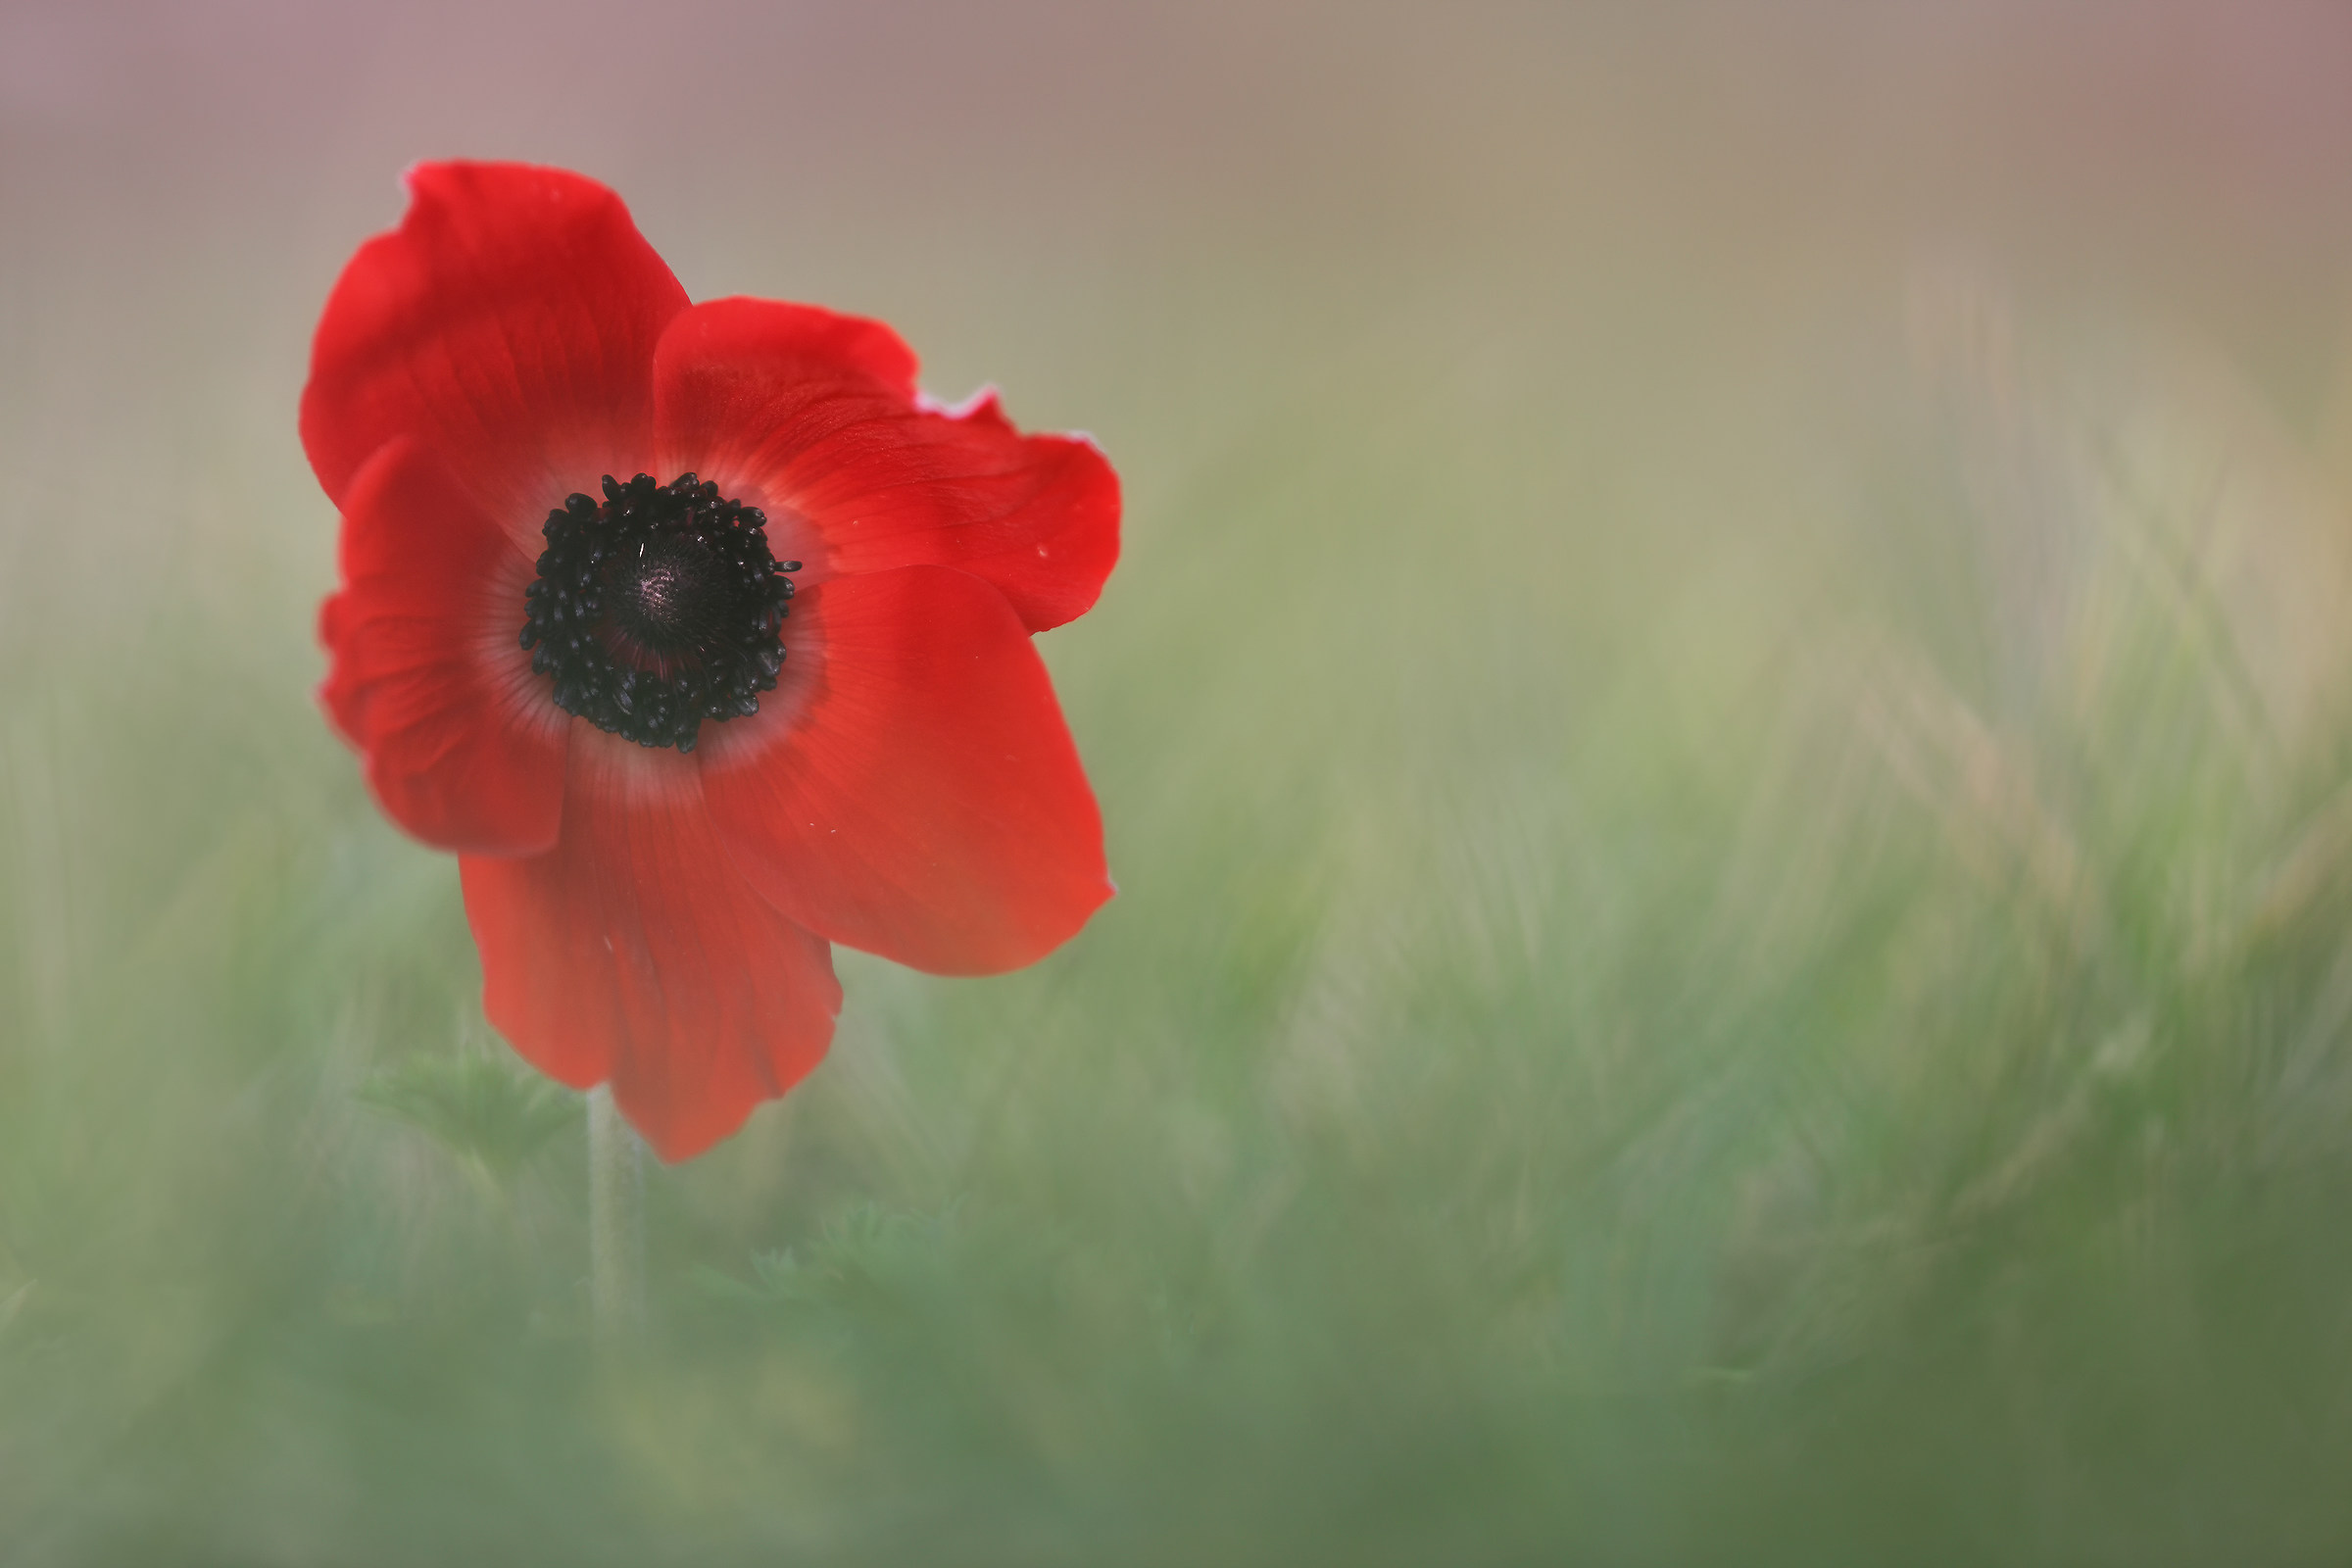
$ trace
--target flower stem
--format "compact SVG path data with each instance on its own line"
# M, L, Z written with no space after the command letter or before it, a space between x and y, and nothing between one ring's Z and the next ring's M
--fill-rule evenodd
M594 1327L598 1340L611 1343L626 1338L642 1327L645 1313L645 1247L643 1145L617 1110L609 1085L601 1085L589 1092L587 1113L591 1298Z

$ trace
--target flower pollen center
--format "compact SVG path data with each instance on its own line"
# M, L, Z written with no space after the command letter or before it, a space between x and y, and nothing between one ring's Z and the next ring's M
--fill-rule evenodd
M634 558L611 562L606 573L613 626L626 640L660 652L687 652L699 647L713 634L722 631L735 606L730 586L710 554L692 543L661 538L641 543Z
M552 699L563 709L640 745L693 751L704 718L721 722L757 712L760 693L774 689L786 654L780 637L800 562L777 563L768 549L762 513L719 496L716 486L687 472L665 486L641 473L624 483L603 478L604 502L577 493L549 514L542 530L548 542L525 596L520 647L533 652L532 668L552 678Z

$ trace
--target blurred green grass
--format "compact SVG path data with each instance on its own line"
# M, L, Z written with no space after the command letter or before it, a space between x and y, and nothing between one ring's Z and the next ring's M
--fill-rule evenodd
M2352 716L2343 704L2345 545L2328 470L2227 373L2145 331L2027 322L1966 276L1861 321L1850 357L1781 321L1740 347L1669 316L1608 405L1544 389L1575 323L1462 334L1437 311L1334 315L1251 362L1298 367L1199 434L1140 393L1105 429L1132 488L1131 551L1100 612L1046 641L1105 808L1122 896L1067 950L1014 977L939 982L845 954L849 1005L831 1061L714 1155L652 1179L653 1340L636 1361L599 1366L584 1338L580 1129L485 1033L451 866L385 828L310 709L298 612L257 625L203 591L132 600L135 636L49 622L0 710L8 966L0 1021L0 1554L9 1562L1873 1562L2313 1560L2349 1541L2352 1051ZM321 504L291 487L203 536L207 573L290 576L275 541L326 526Z
M1889 69L1837 7L1690 28L1696 10L1211 10L711 6L628 39L643 101L597 93L617 30L496 4L362 23L298 6L55 38L0 23L0 1564L2184 1563L2336 1560L2352 1549L2352 408L2322 179L2168 75L2135 120L2130 70L2012 79L2001 60L2115 61L2106 36L1939 32L1967 8L1919 8L1930 65ZM650 1181L653 1335L635 1360L601 1363L586 1339L583 1144L574 1101L522 1074L483 1025L453 866L387 828L309 702L334 524L302 466L291 419L311 313L408 157L459 151L559 158L614 180L691 290L810 297L899 323L946 397L993 376L1025 425L1093 427L1126 478L1128 553L1099 611L1042 640L1103 805L1120 895L1070 947L1018 976L942 982L843 954L848 1007L825 1067L712 1155ZM2027 283L1925 252L1912 238L1982 226ZM2247 67L2220 107L2281 82Z

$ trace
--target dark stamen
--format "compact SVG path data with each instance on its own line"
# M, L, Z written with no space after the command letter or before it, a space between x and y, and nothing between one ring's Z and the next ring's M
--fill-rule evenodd
M576 493L547 517L537 578L526 590L520 647L533 651L533 670L551 676L555 703L608 731L644 744L692 752L703 719L724 720L757 712L760 693L774 689L785 656L779 633L800 562L776 563L767 546L762 513L719 497L717 487L689 472L662 486L642 472L624 484L605 475L603 503Z

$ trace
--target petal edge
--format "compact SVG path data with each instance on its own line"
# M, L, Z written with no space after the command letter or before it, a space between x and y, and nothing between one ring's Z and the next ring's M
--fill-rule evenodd
M713 821L752 886L786 915L821 935L935 973L986 974L1028 964L1072 936L1112 892L1104 863L1101 816L1043 665L1017 616L986 582L940 566L918 566L824 582L795 603L787 681L758 716L707 729L699 755Z
M433 450L484 508L526 546L547 510L611 470L625 477L651 461L651 360L662 329L689 302L611 189L567 171L515 164L451 162L418 164L405 177L413 200L397 227L366 242L339 275L319 319L300 412L301 438L321 485L339 505L361 466L385 442L405 434Z
M803 306L731 298L696 306L671 321L655 363L658 443L664 463L756 494L778 520L797 519L807 539L790 545L812 564L808 581L923 564L952 565L998 587L1032 632L1063 623L1091 609L1118 556L1121 501L1117 476L1100 450L1083 436L1022 435L1005 417L993 390L951 412L912 393L910 356L905 382L876 373L869 333L889 329Z
M691 1158L736 1131L759 1103L784 1094L823 1058L842 998L825 942L774 910L735 874L712 829L692 762L598 735L573 750L563 838L551 853L527 859L462 858L466 905L484 969L484 1007L494 1026L533 1065L574 1088L611 1080L618 1106L665 1162Z
M319 632L331 664L318 696L336 729L361 752L367 780L387 814L412 835L444 850L492 855L535 854L554 845L560 827L569 717L548 702L514 639L531 565L436 465L406 440L389 443L363 466L347 489L340 547L344 586L320 606Z

